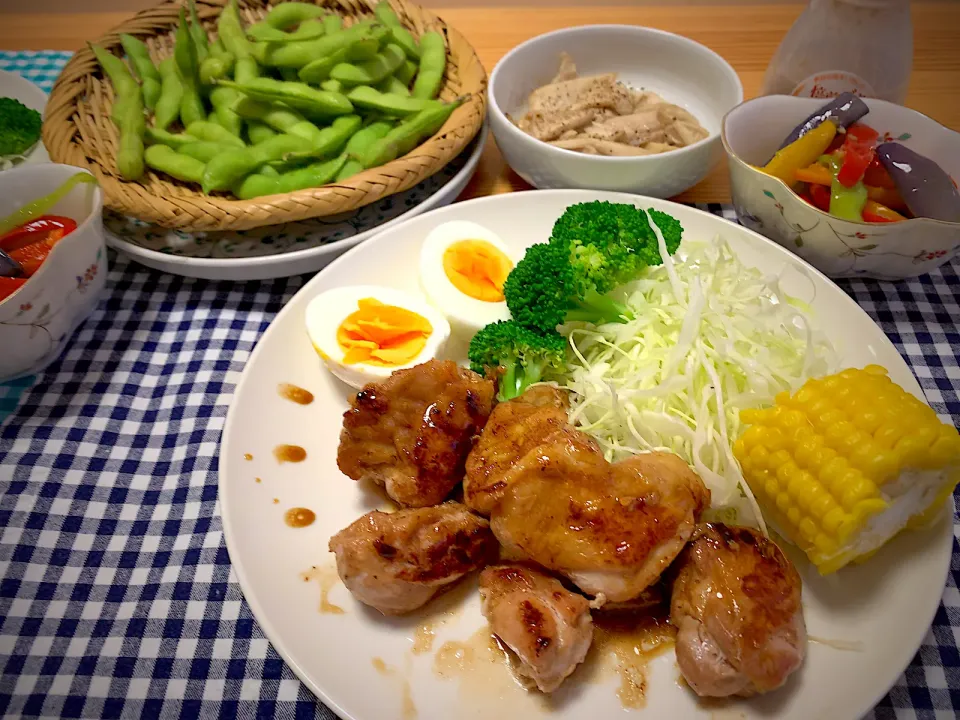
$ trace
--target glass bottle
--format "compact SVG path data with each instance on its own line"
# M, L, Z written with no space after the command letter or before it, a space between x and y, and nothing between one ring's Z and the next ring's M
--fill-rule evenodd
M905 98L912 65L913 35L909 0L812 0L791 28L777 50L767 70L760 95L789 94L806 97L831 98L847 90L865 97L874 97L902 104Z

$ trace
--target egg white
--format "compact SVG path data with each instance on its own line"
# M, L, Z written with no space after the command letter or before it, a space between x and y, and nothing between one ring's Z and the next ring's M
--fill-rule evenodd
M450 221L437 226L426 237L421 247L420 258L420 284L427 299L447 317L456 336L468 340L480 329L491 322L511 319L505 301L489 302L470 297L461 291L450 281L443 267L443 256L449 246L463 240L481 240L487 242L505 255L515 264L516 257L496 233L476 223L465 221Z
M443 352L451 332L450 325L442 314L421 298L399 290L376 286L347 286L329 290L318 295L309 304L305 312L305 322L312 345L330 372L347 384L358 389L371 382L383 380L397 370L412 367L437 357ZM400 307L421 315L429 322L433 330L421 352L406 364L388 367L361 363L347 364L343 363L344 353L337 341L337 329L346 317L357 310L359 301L366 298L373 298L385 304Z

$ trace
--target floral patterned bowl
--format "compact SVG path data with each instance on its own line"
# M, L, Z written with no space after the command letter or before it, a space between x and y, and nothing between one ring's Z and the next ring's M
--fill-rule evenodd
M842 220L809 205L780 180L767 175L753 166L765 164L791 130L826 102L821 99L776 95L753 99L730 111L723 120L721 137L728 156L733 204L742 224L761 233L794 252L831 277L868 277L887 280L899 280L928 272L952 259L960 247L960 224L920 217L899 223L871 224ZM960 177L960 135L916 111L881 100L865 99L871 111L862 121L880 132L882 141L895 140L936 161L954 178Z
M74 186L48 213L70 217L78 223L77 229L59 241L39 269L24 286L0 303L0 383L37 372L57 358L73 332L92 311L104 286L107 268L102 219L102 195L99 186L85 183ZM0 218L27 203L50 193L79 170L75 167L56 164L22 165L0 174Z

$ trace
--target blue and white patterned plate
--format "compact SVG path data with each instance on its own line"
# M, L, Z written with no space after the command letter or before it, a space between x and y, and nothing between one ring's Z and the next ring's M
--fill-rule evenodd
M189 233L160 227L108 211L103 216L108 245L131 256L138 262L149 267L178 275L216 280L240 281L278 278L317 271L345 251L389 226L455 200L475 172L486 141L487 129L485 123L477 137L463 152L440 171L409 190L388 197L352 212L307 221L239 231Z

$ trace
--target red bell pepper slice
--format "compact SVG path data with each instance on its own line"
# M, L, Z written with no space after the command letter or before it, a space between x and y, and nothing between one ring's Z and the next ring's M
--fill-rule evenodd
M831 192L828 186L817 184L810 184L809 189L812 204L819 209L825 212L829 212Z
M0 277L0 301L4 300L15 292L27 282L27 278L18 278Z
M856 122L848 128L843 148L843 159L841 167L837 175L837 180L846 187L850 188L863 178L868 167L875 158L874 146L879 135L874 129Z
M25 275L29 277L36 273L40 266L50 253L56 243L60 238L56 236L59 231L53 231L45 238L21 247L8 253L9 257L18 262L24 270Z
M9 253L30 244L47 239L58 240L65 236L77 228L77 223L69 217L49 215L45 215L14 229L0 237L0 249Z
M892 178L887 170L880 162L878 158L875 157L865 171L863 179L865 185L869 186L895 190L896 186Z

